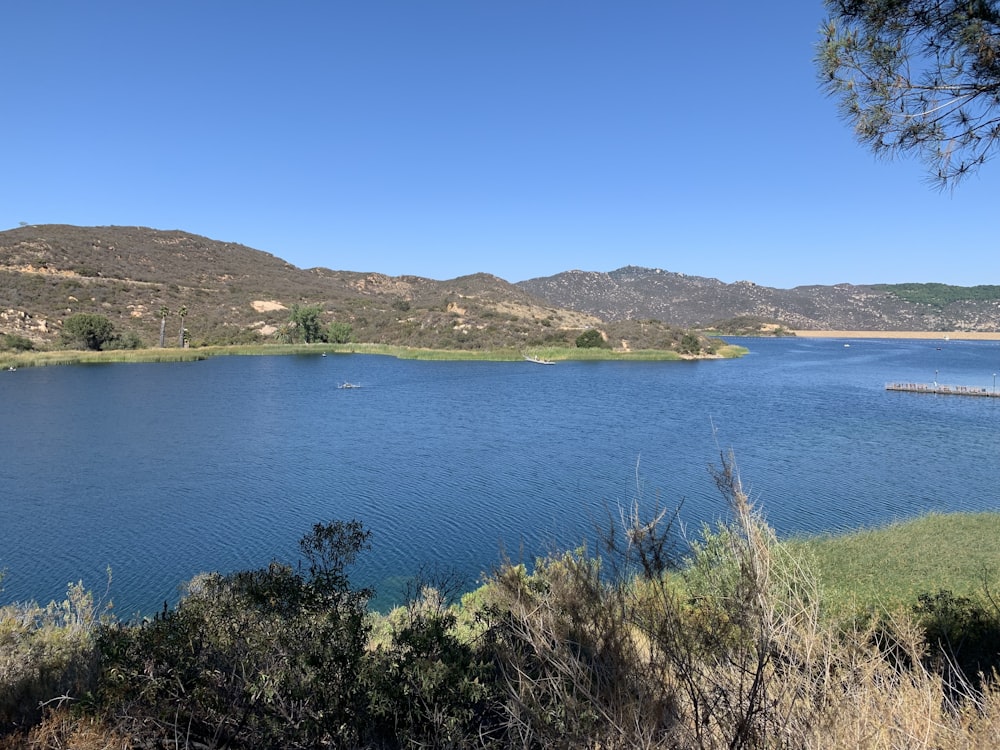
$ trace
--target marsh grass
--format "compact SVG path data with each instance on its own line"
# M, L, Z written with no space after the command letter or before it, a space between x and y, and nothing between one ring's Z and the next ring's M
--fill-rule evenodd
M851 538L842 556L832 540L781 542L748 502L732 462L725 460L716 480L730 501L735 521L719 530L708 529L679 570L668 565L669 522L661 528L662 512L646 523L638 513L624 523L621 537L606 537L606 555L600 561L581 552L543 559L530 575L521 567L507 567L470 603L494 601L494 611L502 612L499 662L507 671L509 725L512 734L543 747L569 735L574 746L649 748L933 748L937 749L995 747L1000 728L1000 694L991 678L977 684L929 659L935 647L909 607L909 593L935 585L975 587L992 557L966 556L968 549L994 537L999 516L932 516L885 531ZM827 605L823 566L830 566L847 584L858 569L898 554L892 592L879 591L880 618L834 617ZM606 567L617 556L622 578ZM934 578L936 564L950 569ZM953 550L941 558L942 544Z
M524 350L505 348L482 350L452 350L413 348L373 344L349 344L333 347L334 351L341 352L382 354L404 359L443 361L469 360L476 361L522 361L528 355L556 362L563 361L677 361L683 359L676 352L662 350L643 350L627 351L593 348L561 347L530 347Z
M677 361L685 359L675 352L663 350L641 350L627 351L592 348L560 347L533 347L526 351L510 348L475 350L448 350L365 343L344 344L275 344L211 346L192 348L152 348L129 350L87 351L74 350L5 352L0 357L0 369L83 364L182 362L197 361L217 356L257 356L343 354L352 353L390 356L401 359L436 361L522 361L525 353L553 361ZM716 356L722 358L739 357L747 351L744 347L726 345L717 351Z
M204 359L208 356L200 350L186 349L139 349L137 350L81 351L74 350L37 352L26 352L15 354L6 353L0 360L0 368L7 369L11 367L20 368L83 364L97 364L117 362L129 363L194 361Z
M862 609L885 610L904 605L912 605L920 594L947 591L963 597L976 597L984 594L984 583L996 580L1000 568L1000 513L953 513L949 514L932 514L878 528L866 529L839 535L827 535L789 540L785 543L797 553L811 559L824 593L824 607L832 613Z

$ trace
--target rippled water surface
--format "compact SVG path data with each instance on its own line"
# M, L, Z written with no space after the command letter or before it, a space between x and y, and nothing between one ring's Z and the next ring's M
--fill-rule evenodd
M372 550L361 559L354 576L390 600L405 579L427 565L461 570L472 583L505 553L517 557L578 545L612 509L641 493L648 503L682 504L688 523L714 520L726 513L707 470L722 450L734 450L744 483L779 533L837 531L932 511L1000 509L1000 399L886 392L890 379L993 387L1000 351L997 342L741 340L752 352L740 360L687 363L562 363L550 368L527 363L417 362L374 356L222 357L195 363L53 367L0 373L0 421L4 433L0 472L0 569L7 569L0 601L59 598L71 580L102 591L108 566L112 571L111 595L120 616L151 611L176 598L178 584L201 571L257 567L273 558L295 560L297 540L317 521L358 518L373 532ZM337 389L346 380L362 384L360 389Z

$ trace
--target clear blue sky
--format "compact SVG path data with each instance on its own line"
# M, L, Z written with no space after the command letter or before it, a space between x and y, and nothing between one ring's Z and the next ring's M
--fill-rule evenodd
M922 164L912 160L883 162L861 148L818 86L812 59L824 10L818 0L753 3L725 0L707 5L653 0L169 0L32 0L3 7L0 229L27 224L132 225L179 229L268 251L296 265L446 279L483 270L513 282L574 269L606 271L630 264L785 288L805 284L935 281L964 285L1000 283L1000 255L995 232L1000 161L948 194L927 187Z

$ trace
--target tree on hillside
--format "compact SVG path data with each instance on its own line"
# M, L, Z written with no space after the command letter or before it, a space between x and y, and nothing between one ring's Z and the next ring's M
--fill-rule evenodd
M319 319L321 312L321 308L317 306L302 307L296 304L291 307L289 321L293 327L292 336L306 343L313 343L323 340L323 330Z
M597 348L606 347L607 345L600 331L596 329L588 329L579 335L575 341L576 347L581 348Z
M169 308L166 306L160 306L158 313L161 320L159 342L159 347L162 348L165 346L165 324L166 318L169 314Z
M33 342L25 337L15 334L0 334L0 350L23 351L29 351L35 348Z
M188 312L186 306L181 306L178 312L180 319L179 347L183 348L185 344L185 333L184 320Z
M100 350L114 339L114 327L110 320L103 315L84 313L79 313L69 317L64 321L60 334L61 341L66 348L91 350Z
M350 343L353 337L353 328L349 323L335 321L330 323L327 329L326 340L330 343L341 344Z
M914 153L929 165L931 181L939 187L953 186L968 174L978 169L993 153L1000 141L1000 6L996 0L824 0L830 16L824 24L817 60L823 87L838 100L842 114L853 124L857 138L877 155L889 157Z
M686 332L682 337L679 347L681 354L696 355L702 352L702 342L698 335L691 332Z

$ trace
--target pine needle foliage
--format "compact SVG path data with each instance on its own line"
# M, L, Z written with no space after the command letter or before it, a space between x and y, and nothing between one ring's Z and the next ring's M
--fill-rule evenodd
M995 152L1000 140L1000 8L994 0L826 0L829 19L824 26L816 60L822 85L837 99L843 116L853 125L857 139L881 157L912 153L928 164L930 181L938 187L952 187L981 167Z

